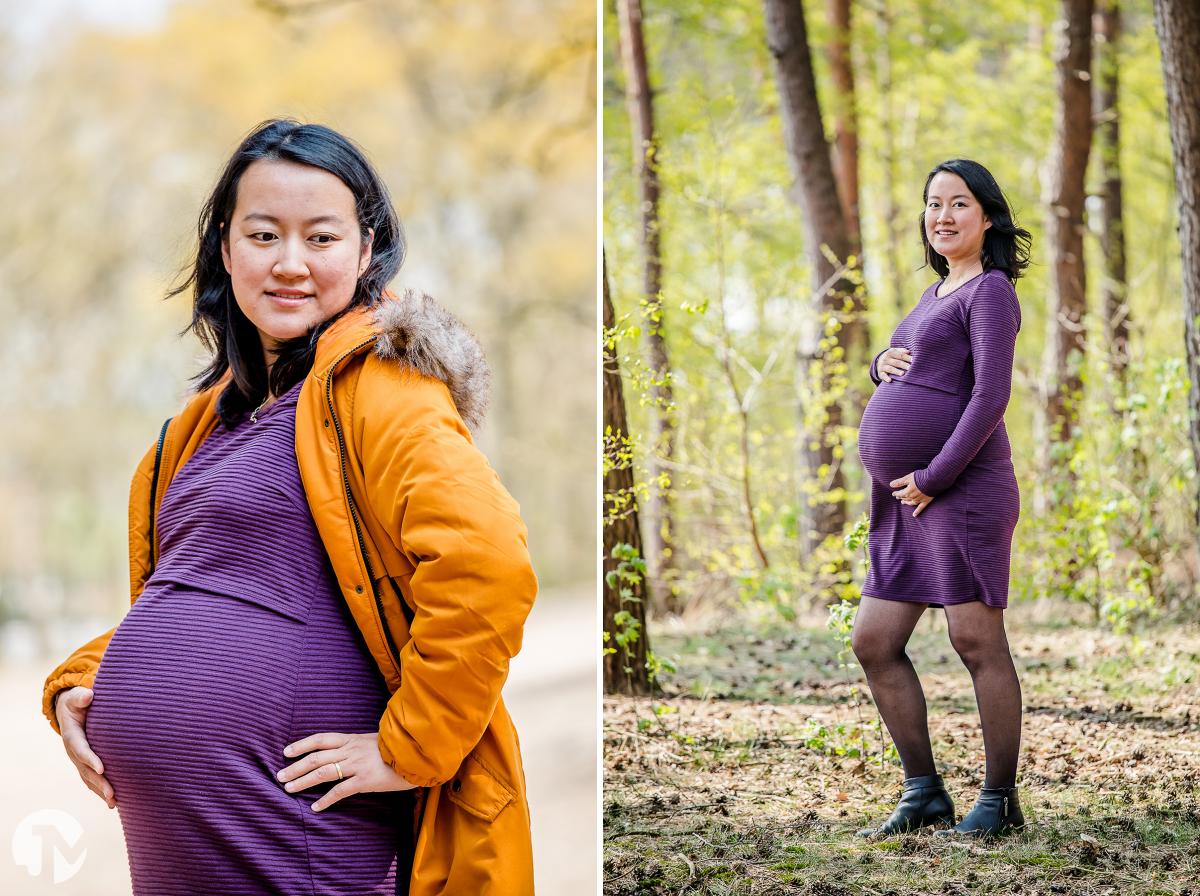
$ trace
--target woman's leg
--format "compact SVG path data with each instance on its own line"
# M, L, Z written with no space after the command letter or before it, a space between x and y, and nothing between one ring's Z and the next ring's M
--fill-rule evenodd
M1022 710L1021 690L1004 629L1003 610L976 602L945 607L951 642L971 675L982 724L986 761L985 788L1010 788L1015 786L1021 736Z
M855 621L852 638L854 652L867 678L872 696L900 755L906 778L934 775L935 770L928 728L926 700L918 677L905 649L912 632L926 605L891 601L863 596Z

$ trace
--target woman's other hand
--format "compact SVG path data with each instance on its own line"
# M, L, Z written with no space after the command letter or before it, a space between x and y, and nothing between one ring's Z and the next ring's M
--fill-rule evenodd
M890 382L893 376L901 376L911 365L912 354L904 347L891 347L876 361L876 372L883 381Z
M377 733L347 734L326 732L312 735L288 745L283 752L286 757L304 756L275 775L289 793L295 793L320 783L339 781L339 772L343 779L313 804L312 811L320 811L354 793L409 790L415 788L383 761L379 750Z
M905 505L915 505L916 509L912 515L916 518L934 498L921 492L915 483L915 471L889 483L890 487L896 490L891 493Z
M55 712L65 749L87 787L103 799L111 810L116 804L115 795L112 787L104 775L103 763L91 749L85 734L86 717L94 695L93 689L76 685L58 694L55 705Z

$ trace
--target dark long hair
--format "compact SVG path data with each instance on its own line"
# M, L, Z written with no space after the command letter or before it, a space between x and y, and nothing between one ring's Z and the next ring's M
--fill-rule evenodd
M928 200L929 185L936 174L944 171L960 176L981 207L991 225L985 232L981 255L983 270L996 269L1003 271L1011 282L1015 282L1029 264L1031 234L1015 223L1008 201L991 173L982 164L966 159L955 159L940 163L932 169L927 178L923 192L923 207L920 222L920 233L926 261L942 278L948 277L949 267L947 259L932 248L925 231L924 215Z
M268 394L283 395L311 370L319 336L340 314L317 325L308 334L282 342L268 379L259 333L235 301L229 273L225 270L221 255L222 227L227 233L236 204L239 180L251 163L263 159L288 161L320 168L338 177L353 192L361 239L366 240L373 229L372 255L346 310L375 304L404 261L406 239L384 182L355 143L328 127L285 119L272 119L259 124L242 142L227 163L213 191L201 209L198 225L198 252L185 280L166 294L169 298L191 289L195 293L192 320L184 332L193 331L213 356L207 367L193 378L197 392L215 386L228 371L233 375L218 399L217 412L227 427L232 427L246 412L260 404Z

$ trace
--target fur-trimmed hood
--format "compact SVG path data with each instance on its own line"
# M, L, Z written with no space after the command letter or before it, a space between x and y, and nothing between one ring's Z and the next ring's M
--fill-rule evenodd
M349 357L371 349L380 359L398 363L445 384L464 423L473 433L482 425L489 401L491 374L479 342L465 325L428 295L414 290L406 290L399 295L386 290L380 301L370 308L358 307L344 314L320 337L313 366L314 374L322 380Z
M387 293L374 310L374 320L380 334L374 350L380 358L404 363L419 373L439 380L447 385L459 413L470 430L475 431L482 425L490 398L491 372L479 342L463 323L428 295L410 289L397 297Z

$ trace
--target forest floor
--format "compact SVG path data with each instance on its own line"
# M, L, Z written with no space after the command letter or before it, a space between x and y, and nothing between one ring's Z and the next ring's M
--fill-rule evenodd
M657 698L605 698L604 862L606 894L801 894L805 896L899 896L1169 894L1200 896L1200 627L1162 624L1119 636L1074 619L1068 608L1018 607L1008 615L1010 640L1023 686L1026 711L1019 785L1028 828L1000 841L938 843L928 832L864 842L854 831L887 817L899 793L902 769L883 749L871 703L859 669L840 665L837 640L818 618L784 624L723 620L651 629L652 648L675 665ZM932 610L922 619L909 650L926 689L935 754L961 818L982 784L983 750L970 678L949 644L942 615Z

